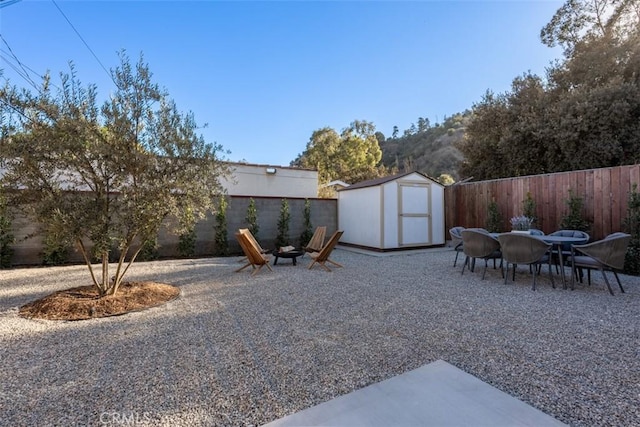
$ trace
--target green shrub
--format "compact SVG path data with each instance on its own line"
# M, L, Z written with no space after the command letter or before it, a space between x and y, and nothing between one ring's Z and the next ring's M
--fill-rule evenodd
M303 214L304 229L300 237L300 246L302 247L306 246L311 239L313 235L313 229L310 217L311 213L311 205L309 200L305 198L305 202Z
M52 231L46 231L43 241L43 264L49 266L55 266L64 264L68 259L70 248L68 244L56 233Z
M195 251L197 236L195 229L196 219L194 212L187 207L181 220L181 229L182 231L179 236L177 251L180 257L190 258L195 256Z
M42 225L43 235L43 253L42 251L44 265L52 266L61 265L68 261L68 257L72 246L72 239L64 228L65 220L61 212L56 210L48 222Z
M151 261L159 259L158 246L159 248L157 236L154 238L152 238L145 241L144 242L141 249L136 258L136 261Z
M250 197L249 204L247 210L246 223L247 221L247 227L254 237L258 238L257 237L259 229L256 204L254 199Z
M624 221L624 231L631 235L631 240L626 254L624 271L628 274L636 275L640 275L640 194L638 191L637 184L634 184L628 198L627 216Z
M536 216L536 202L532 197L530 192L527 192L526 198L523 202L523 215L527 217L532 219L532 224L536 224L537 227L540 228L540 224L538 224L538 219Z
M278 234L276 238L276 248L278 248L290 245L289 234L290 220L290 216L289 205L287 199L282 199L280 213L277 226L278 230Z
M177 248L179 256L183 257L188 258L195 256L195 251L196 241L197 237L194 224L187 231L179 235L178 248Z
M569 197L566 201L569 211L569 212L561 218L560 228L564 230L578 230L586 232L589 232L590 228L590 224L583 216L583 198L573 194L571 188L569 191Z
M487 219L486 228L489 232L493 232L495 233L503 231L503 221L501 213L499 211L497 202L494 200L489 203L488 208L488 214Z
M228 207L228 203L225 196L221 196L215 217L216 221L215 242L215 247L214 254L217 256L227 256L229 251L228 248L227 225L226 211Z
M13 253L13 250L11 246L14 242L14 237L12 233L12 219L8 211L8 208L1 192L0 193L0 268L7 268L11 267L11 261Z

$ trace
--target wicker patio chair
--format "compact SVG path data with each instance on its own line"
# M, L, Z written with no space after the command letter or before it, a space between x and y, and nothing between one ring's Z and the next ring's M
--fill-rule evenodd
M606 276L605 270L612 271L622 293L625 293L618 276L617 271L621 271L624 267L625 257L629 243L631 239L631 235L624 233L614 233L601 240L592 243L581 245L573 245L571 249L571 258L572 276L571 289L574 289L575 280L577 276L577 272L586 269L588 278L588 283L591 284L590 270L596 269L601 271L607 287L611 295L615 295Z
M466 229L461 231L463 243L463 253L466 255L464 264L461 273L462 275L467 265L472 272L475 263L475 259L485 259L485 266L482 277L484 279L488 265L488 259L502 259L502 255L500 249L500 245L497 239L490 235L486 230L480 229Z
M449 231L456 254L453 266L456 267L458 257L461 252L463 252L463 244L461 232L466 227L458 226L450 229Z
M545 242L538 237L531 235L515 233L504 233L497 236L502 253L502 257L506 265L505 283L506 285L509 273L509 266L513 265L512 281L515 281L515 272L518 264L529 265L533 275L533 281L532 290L536 291L536 279L539 273L541 264L548 264L549 275L553 288L555 288L555 284L552 273L550 248L551 250L552 245Z
M570 259L572 243L563 243L565 244L554 246L552 249L552 262L555 263L556 269L556 273L559 273L559 268L565 266L560 266L560 259L566 260ZM589 234L583 231L579 230L560 230L550 233L550 237L551 236L575 237L584 239L577 244L585 244L589 242L590 236ZM557 252L561 250L562 252L562 256Z

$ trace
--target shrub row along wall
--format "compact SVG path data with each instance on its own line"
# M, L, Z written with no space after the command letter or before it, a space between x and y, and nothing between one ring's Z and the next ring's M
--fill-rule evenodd
M38 265L43 263L43 237L38 232L38 225L23 217L15 217L12 222L13 234L17 240L13 247L12 265ZM282 198L264 197L253 197L256 206L259 229L257 239L263 248L268 249L275 248L275 242L278 232L278 221L282 204ZM230 254L241 254L241 249L234 236L239 228L248 228L246 220L250 197L232 196L228 198L228 206L226 214L227 228L227 236ZM311 206L310 216L313 227L326 226L328 236L337 229L337 199L309 199ZM195 257L211 256L215 251L216 220L212 214L196 225L196 234ZM306 198L287 198L291 218L289 225L291 245L300 246L299 239L304 230L304 207ZM158 256L163 257L175 257L179 255L178 247L179 237L163 229L158 236ZM71 263L83 263L82 255L72 248L69 253L67 261Z
M590 234L594 240L600 239L613 232L622 231L630 193L634 184L640 185L640 165L625 166L568 172L458 184L445 188L445 216L447 230L455 226L486 228L489 204L494 200L503 219L503 231L510 230L509 218L523 214L523 202L529 193L536 204L537 227L548 233L558 230L563 217L568 213L569 189L574 195L583 199L584 207L583 217L591 224Z

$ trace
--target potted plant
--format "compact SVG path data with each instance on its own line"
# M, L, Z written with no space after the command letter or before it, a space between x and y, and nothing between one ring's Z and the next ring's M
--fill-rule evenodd
M516 232L528 234L530 229L533 222L533 218L523 215L511 217L510 221L512 228L512 232Z

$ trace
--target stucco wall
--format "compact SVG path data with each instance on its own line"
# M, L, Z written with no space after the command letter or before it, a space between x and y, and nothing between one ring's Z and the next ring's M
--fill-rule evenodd
M220 181L229 195L238 196L277 197L298 198L317 198L318 186L318 172L313 170L278 166L232 163L229 166L233 174L229 179Z

